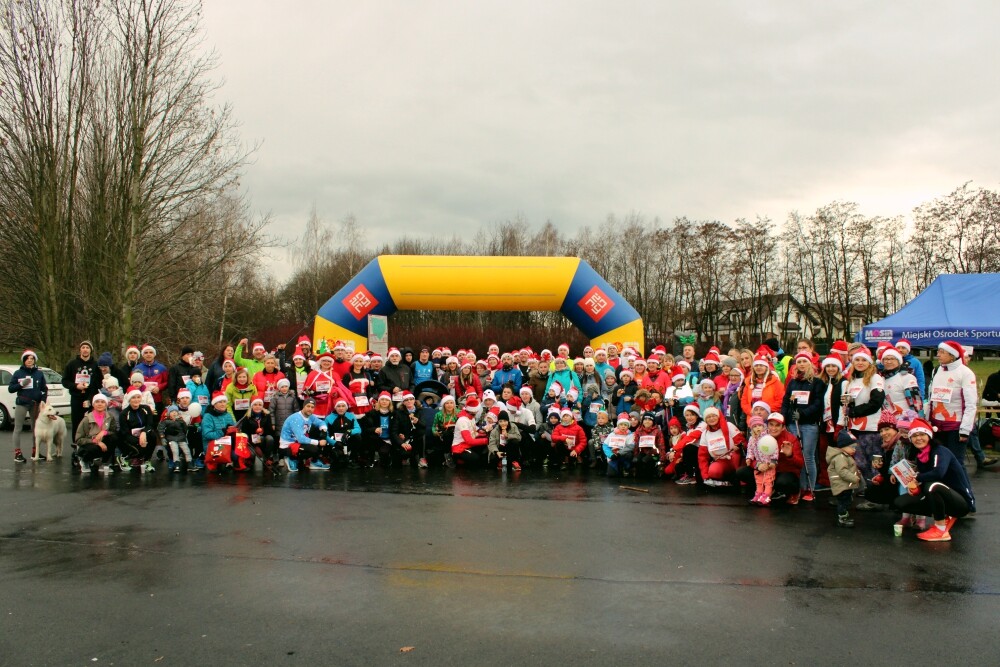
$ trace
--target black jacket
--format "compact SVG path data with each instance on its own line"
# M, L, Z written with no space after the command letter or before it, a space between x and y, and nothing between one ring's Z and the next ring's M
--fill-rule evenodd
M63 375L62 385L67 389L73 403L79 404L90 399L100 391L102 375L93 356L85 361L78 356L66 365ZM78 389L76 379L78 375L89 376L90 380L88 385L82 390Z
M806 425L817 424L823 419L823 403L826 385L818 378L814 377L811 381L800 380L794 377L787 383L781 411L786 420L786 424L790 425L796 421L794 413L798 412L797 423ZM793 399L793 392L804 391L809 393L807 403L802 404Z
M381 371L381 377L379 381L379 391L383 390L387 391L391 394L396 386L404 391L412 389L412 371L410 367L401 362L395 365L388 363L384 365Z
M200 374L201 369L197 368L191 364L182 360L169 369L168 375L167 398L164 400L177 401L177 392L186 387L185 375L189 378L193 375Z

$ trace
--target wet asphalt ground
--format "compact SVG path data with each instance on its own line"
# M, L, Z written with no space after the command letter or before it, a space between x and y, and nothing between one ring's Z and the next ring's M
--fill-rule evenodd
M951 543L930 544L892 534L893 513L855 513L857 528L839 529L825 493L813 506L754 508L730 491L704 490L667 483L611 480L589 471L501 473L439 470L301 472L271 480L262 475L170 475L162 462L156 474L72 475L68 457L56 462L13 464L8 432L0 436L0 665L251 665L820 664L997 664L1000 578L997 573L999 473L973 473L980 513L957 524Z

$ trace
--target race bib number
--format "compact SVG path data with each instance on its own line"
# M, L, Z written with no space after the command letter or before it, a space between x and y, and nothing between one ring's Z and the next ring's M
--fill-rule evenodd
M234 404L234 409L242 411L243 410L247 410L250 408L251 400L249 399L235 399Z
M335 433L333 434L334 438L334 441L338 443L342 441L343 439L343 433Z
M620 449L626 445L627 440L626 436L616 434L609 436L608 441L608 446L612 449Z
M567 436L565 441L567 446L571 448L575 446L576 439L575 436Z
M199 395L198 398L198 403L202 406L204 406L208 405L209 401L209 396Z
M862 391L862 386L856 386L848 388L848 392L851 398L856 399Z
M950 387L932 387L931 401L941 403L949 403L952 398L953 389Z
M797 404L804 405L808 404L810 393L809 391L792 391L792 398Z
M600 404L596 403L591 403L589 409L589 413L591 414L595 414L595 415L600 412L602 406Z
M640 436L639 441L639 449L650 449L655 448L655 437L650 435Z
M269 403L272 401L275 394L275 390L269 389L264 392L264 402Z
M392 396L392 401L394 402L398 402L402 401L402 393L393 393Z
M754 401L761 400L763 393L763 386L755 386L752 391L752 397Z
M231 436L225 436L219 438L214 441L215 446L218 447L228 446L231 445Z
M262 436L259 434L255 433L251 435L251 442L255 444L259 444L262 440Z
M355 398L356 405L359 407L367 407L370 403L367 395L362 394L360 395L356 395Z
M85 386L89 386L91 379L91 375L87 374L78 373L75 377L75 384L81 384Z
M145 390L151 393L155 392L153 388L158 389L158 383L154 381L145 381L144 386Z
M706 437L708 450L711 455L717 457L725 455L728 449L722 430L714 432L708 431Z
M315 386L317 393L329 393L332 387L332 383L328 381L318 381Z

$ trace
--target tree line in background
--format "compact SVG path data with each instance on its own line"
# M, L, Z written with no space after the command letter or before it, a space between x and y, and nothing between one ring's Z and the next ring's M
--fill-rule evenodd
M201 48L200 5L190 0L20 0L0 8L0 299L0 347L36 346L53 366L69 358L80 338L92 338L99 349L119 351L126 342L150 342L169 352L188 342L211 351L222 342L256 334L273 346L306 329L320 306L378 254L440 254L578 256L589 262L643 316L649 341L665 342L683 332L701 341L751 345L769 333L788 340L803 332L820 339L854 334L854 322L868 322L899 308L940 274L1000 271L1000 194L967 184L914 210L910 227L900 218L869 217L853 203L833 202L808 215L791 213L781 226L766 218L717 221L608 215L602 223L567 236L550 221L538 226L522 218L485 225L477 238L406 237L370 246L363 222L349 215L329 225L314 211L290 251L295 275L281 284L261 268L262 255L275 241L266 235L267 219L251 214L238 182L252 152L240 142L229 107L213 105L215 58ZM586 340L558 313L507 312L399 312L389 324L393 344L502 345L554 345L565 339L577 350ZM531 276L471 275L468 279L530 284Z

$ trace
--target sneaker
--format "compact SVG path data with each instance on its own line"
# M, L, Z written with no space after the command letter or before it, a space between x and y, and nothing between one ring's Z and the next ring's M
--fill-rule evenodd
M168 471L172 473L177 472L178 465L176 462L172 461L168 461L167 463Z
M203 460L199 458L200 459L196 459L193 463L193 468L197 470L202 470L206 468L205 464Z
M992 466L996 464L1000 459L991 457L989 457L977 463L977 468L984 468Z
M298 462L294 460L289 457L285 457L285 463L287 468L290 473L298 472Z
M516 471L520 471L521 469L521 465L517 462L516 461L511 464L512 470Z
M147 462L143 463L141 467L141 473L155 473L155 468L152 463L147 461Z
M788 505L798 505L800 498L800 493L796 493L788 497L787 501L786 501Z
M917 535L918 539L925 541L933 542L950 541L951 539L950 534L946 528L946 530L942 530L933 524L930 528L922 532Z
M706 486L714 488L720 486L721 484L718 480L710 479L706 479L704 483Z
M812 502L816 499L812 489L807 489L802 493L801 500L804 502Z
M82 472L82 468L81 463L79 458L74 454L72 457L71 467L74 474L78 474Z
M883 508L879 505L871 502L867 500L862 500L856 504L856 509L860 511L875 511Z
M420 458L418 462L418 468L422 468L424 469L428 468L428 463L426 459L427 458Z
M17 452L16 450L14 457L15 463L26 463L26 459L25 458L20 450L18 450Z
M452 469L456 468L456 464L452 456L450 454L445 457L445 461L444 463L448 468Z
M118 456L116 462L117 467L119 471L124 472L130 472L132 468L129 462L122 456Z
M855 524L853 519L850 517L849 513L845 513L838 516L837 521L838 526L843 527L849 528L853 528Z
M329 470L330 466L317 459L315 460L311 460L309 464L309 470Z
M759 501L759 506L769 506L771 502L771 497L765 494L762 494Z
M683 475L680 479L676 480L676 484L681 485L692 485L697 483L697 480L693 477L687 475Z
M786 497L785 493L780 492L776 492L771 495L771 501L774 502L780 501L785 499Z
M763 494L761 492L757 492L750 500L750 504L757 505L759 504Z
M950 532L957 520L955 517L946 517L946 530L950 535Z

